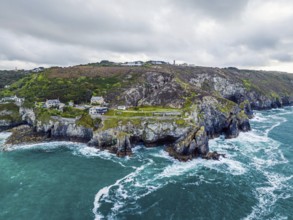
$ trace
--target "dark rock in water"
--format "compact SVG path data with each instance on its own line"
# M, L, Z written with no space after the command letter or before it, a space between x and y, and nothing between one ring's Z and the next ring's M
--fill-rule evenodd
M39 143L51 140L49 139L48 139L46 134L42 133L35 132L32 127L31 127L27 125L22 125L11 129L11 131L12 133L6 141L4 146L4 150L8 148L13 145L28 144Z
M195 143L198 149L197 153L200 155L204 155L208 152L209 152L208 138L206 134L205 128L203 127L202 127L196 132L195 139Z
M238 119L238 126L240 131L245 132L250 131L251 129L251 127L248 119Z
M293 98L292 97L284 96L286 97L282 97L281 100L283 106L286 106L293 105Z
M128 136L124 136L126 137L123 137L119 139L118 140L116 145L117 151L116 155L120 157L129 156L133 155L132 154L132 149L131 151L132 146L131 144Z
M201 127L197 129L192 129L187 133L177 140L174 145L169 145L166 149L170 156L172 156L179 160L184 161L191 159L195 157L204 155L209 151L208 140L204 126Z
M231 115L228 119L226 123L226 128L224 129L225 137L228 138L234 138L238 136L239 135L238 122L238 121L236 117L237 116Z
M132 154L132 150L131 149L132 147L129 136L125 133L117 131L113 129L109 129L111 130L104 131L96 134L88 143L89 146L91 146L104 150L108 150L112 153L116 153L115 154L120 157L133 155Z
M218 151L213 151L215 152L208 152L205 156L204 154L203 159L211 160L209 159L215 160L219 160L219 159L221 156L225 158L226 157L225 154L220 154L216 152Z
M191 154L187 155L178 154L175 150L173 146L167 146L165 150L167 151L170 156L180 161L184 161L184 162L192 159L193 158Z

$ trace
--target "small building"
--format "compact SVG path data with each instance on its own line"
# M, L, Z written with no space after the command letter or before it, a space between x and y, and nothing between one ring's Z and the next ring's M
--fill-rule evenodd
M74 102L73 101L69 101L68 104L68 106L73 107L74 106Z
M1 99L3 100L0 101L5 102L9 102L16 101L17 97L18 96L13 96L9 97L5 97Z
M31 71L35 73L36 73L40 72L44 70L44 67L37 67L39 68L35 68Z
M124 66L142 66L144 63L141 61L136 61L132 62L127 62L121 65Z
M163 61L155 61L152 60L148 62L151 63L153 65L162 65L167 63Z
M24 98L20 98L15 95L16 96L6 97L2 98L1 101L2 102L12 102L19 103L19 104L23 103L25 99Z
M16 97L15 100L16 104L17 104L21 105L25 100L25 98Z
M103 97L99 96L93 96L91 99L91 104L103 105L104 103L105 102Z
M100 115L105 113L109 110L108 109L107 107L93 107L89 109L89 114L92 115Z
M75 105L74 108L81 110L85 110L91 108L91 106L89 105Z
M59 99L55 99L51 100L47 100L45 103L45 108L59 108L61 105L61 103Z
M127 109L126 106L118 106L117 109L120 110L126 110Z

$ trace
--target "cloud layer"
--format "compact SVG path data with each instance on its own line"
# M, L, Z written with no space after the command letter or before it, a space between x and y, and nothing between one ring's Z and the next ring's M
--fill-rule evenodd
M293 29L291 28L293 19L293 2L289 0L220 0L187 0L183 1L171 0L147 0L143 1L127 0L49 0L12 0L1 0L0 5L0 69L23 68L30 68L38 66L49 66L56 65L65 66L83 63L96 62L102 59L120 61L158 59L169 61L175 60L205 66L234 66L242 68L270 69L293 72Z

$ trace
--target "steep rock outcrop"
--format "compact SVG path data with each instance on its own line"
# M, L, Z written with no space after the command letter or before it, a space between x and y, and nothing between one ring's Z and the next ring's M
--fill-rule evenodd
M248 102L247 106L245 103L242 104L244 109L247 107L246 111L249 111L249 115L245 113L245 110L241 110L240 106L230 101L226 101L223 103L214 97L209 96L205 96L200 103L199 107L202 117L199 121L205 128L207 134L209 138L213 138L217 137L223 133L227 138L234 138L238 136L240 131L246 132L250 130L249 117L252 113Z
M110 152L114 153L118 156L122 157L123 156L128 156L132 155L132 149L131 151L132 145L130 141L129 136L129 135L123 132L119 132L119 131L112 129L110 129L105 131L101 132L95 134L92 139L88 142L88 145L91 146L101 149L105 150L109 150Z
M19 110L20 115L23 121L24 121L30 125L34 125L36 121L36 116L34 110L30 108L20 107Z
M121 97L123 99L123 103L125 103L130 106L139 106L143 105L152 106L167 106L179 108L183 106L185 101L183 97L186 95L185 91L181 87L176 81L174 77L170 74L161 72L147 72L142 76L145 78L144 83L135 86L128 89L124 91Z
M191 159L195 157L202 156L206 155L209 151L208 140L204 126L201 126L203 127L190 129L187 133L183 134L174 144L167 147L167 150L171 156L175 157L177 159L184 161Z
M4 131L9 129L26 123L20 116L19 113L19 107L16 105L12 103L8 103L4 104L0 104L0 132L3 131Z
M44 122L37 120L36 123L35 128L37 132L46 134L49 138L77 141L88 142L86 141L92 140L91 139L93 135L93 129L80 126L77 125L75 119L67 119L59 117L53 117L48 121Z

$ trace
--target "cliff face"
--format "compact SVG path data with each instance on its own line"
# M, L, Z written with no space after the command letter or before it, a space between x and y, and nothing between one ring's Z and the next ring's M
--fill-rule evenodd
M59 117L53 117L46 121L36 120L35 127L36 132L46 134L49 138L65 140L74 141L78 141L87 142L92 139L93 133L93 129L91 128L87 128L82 126L78 126L75 119L67 119Z
M25 123L24 119L23 121L19 113L19 107L12 103L8 103L0 105L0 132L14 127Z
M44 88L50 88L50 81L58 80L58 83L72 81L67 86L69 91L73 90L77 93L79 100L86 102L89 94L93 93L104 96L110 108L115 108L119 105L133 106L137 108L149 106L154 108L153 114L148 113L142 117L135 108L125 115L107 115L102 117L100 122L80 123L75 119L69 119L58 117L49 117L45 118L35 114L35 110L22 107L18 110L22 118L12 122L25 122L34 127L35 131L45 134L51 138L70 140L78 140L87 142L92 146L103 149L107 149L119 156L130 155L132 146L140 142L147 146L162 145L167 145L167 151L173 156L181 160L187 160L198 156L205 157L209 151L208 139L223 135L227 138L236 138L240 132L250 131L249 119L253 117L253 110L269 109L293 104L293 76L285 73L244 70L233 68L224 69L203 67L182 67L167 65L162 66L140 67L117 67L113 68L85 67L64 68L60 69L53 68L32 78L40 80L34 86L35 80L28 81L30 86L24 86L15 91L16 94L33 94L29 87L33 85L35 89L40 84L45 84ZM158 107L160 112L177 111L181 116L155 115ZM46 91L35 91L36 99L41 100ZM84 82L80 86L83 93L79 94L78 90L74 89L79 82ZM66 101L68 96L65 91L58 94ZM0 120L0 126L5 127L8 122ZM2 109L2 116L8 110ZM9 126L15 126L10 122ZM70 94L71 97L76 94Z

